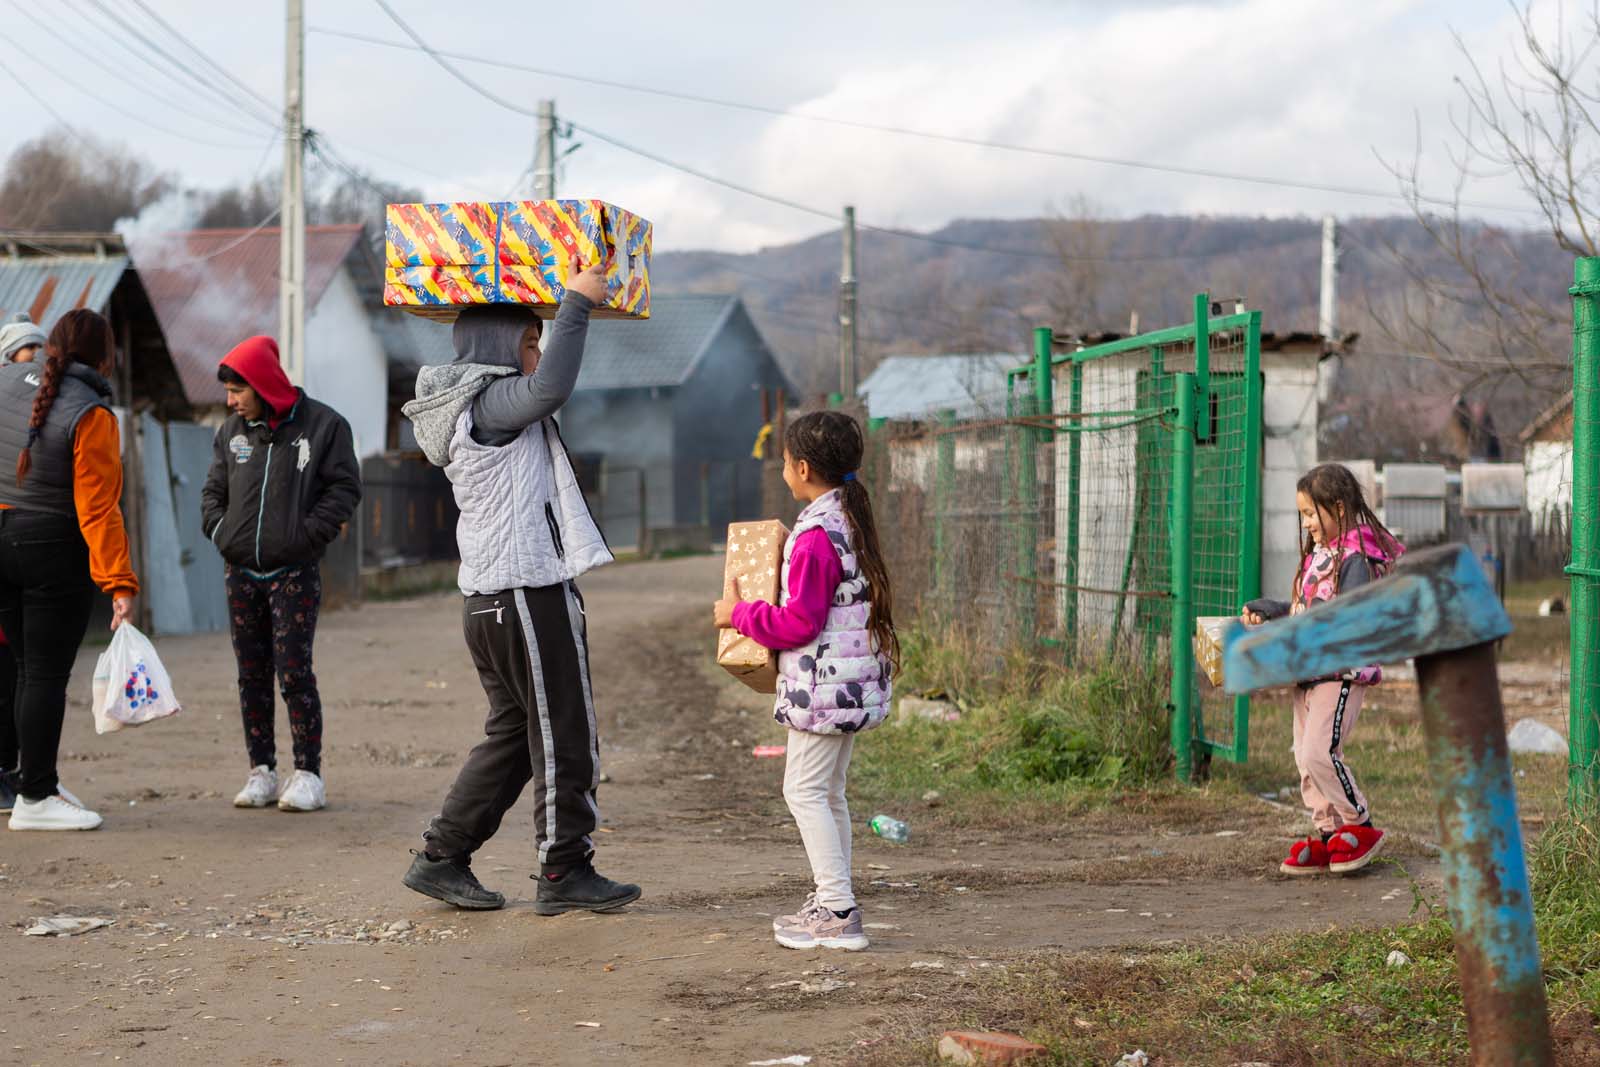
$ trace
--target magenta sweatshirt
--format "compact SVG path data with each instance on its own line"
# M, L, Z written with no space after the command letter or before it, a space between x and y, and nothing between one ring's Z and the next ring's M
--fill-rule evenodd
M825 530L819 527L805 531L797 538L790 556L785 602L781 607L761 601L741 601L733 610L732 623L735 630L766 648L777 651L801 648L813 642L823 630L834 595L843 577L842 565Z

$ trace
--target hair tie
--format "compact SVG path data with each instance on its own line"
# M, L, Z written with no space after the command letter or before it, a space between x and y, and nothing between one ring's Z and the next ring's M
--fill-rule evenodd
M41 433L41 429L37 427L30 427L28 432L27 443L26 447L30 448L37 440Z
M851 471L844 474L842 478L842 482L847 483L857 481L856 472Z

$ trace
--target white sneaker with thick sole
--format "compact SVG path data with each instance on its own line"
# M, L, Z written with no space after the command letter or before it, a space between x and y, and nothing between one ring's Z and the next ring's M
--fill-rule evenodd
M101 826L103 821L101 816L78 805L69 802L58 795L39 801L31 801L19 796L9 820L9 829L16 831L78 831L93 830Z
M309 772L297 769L291 776L278 799L278 806L281 811L296 812L309 812L322 809L326 804L324 783L320 776Z
M244 788L235 797L233 803L235 807L246 808L260 808L270 806L278 797L278 777L275 769L266 765L253 766Z

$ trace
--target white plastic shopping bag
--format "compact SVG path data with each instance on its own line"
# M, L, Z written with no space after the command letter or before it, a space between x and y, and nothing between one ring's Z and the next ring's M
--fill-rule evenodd
M98 658L93 679L93 712L97 733L107 733L177 713L180 709L168 675L149 639L130 623L124 622L114 633L109 646Z

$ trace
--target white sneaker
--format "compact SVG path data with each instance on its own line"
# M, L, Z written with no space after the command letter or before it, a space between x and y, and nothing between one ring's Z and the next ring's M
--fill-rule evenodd
M325 806L325 789L323 781L320 776L303 770L296 770L290 777L278 800L278 806L281 811L300 812L309 812L319 810Z
M70 804L83 809L87 810L87 806L78 798L58 782L56 795Z
M278 796L278 779L276 770L266 765L258 765L252 769L244 787L236 796L233 802L234 806L242 808L261 808L270 805Z
M16 831L30 830L39 831L62 831L93 830L101 826L103 821L101 816L78 805L69 802L58 795L39 801L31 801L19 796L9 820L9 829Z

